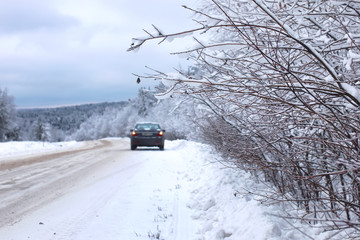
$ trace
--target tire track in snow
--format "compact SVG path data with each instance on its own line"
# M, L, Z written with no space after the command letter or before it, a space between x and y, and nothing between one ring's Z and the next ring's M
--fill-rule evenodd
M17 222L23 215L52 200L64 194L65 190L72 186L76 181L92 167L97 164L98 160L87 162L81 159L88 159L86 155L92 155L104 148L109 147L111 142L103 140L98 144L89 144L84 148L56 153L48 154L41 156L27 158L10 162L3 164L0 173L0 216L2 216L0 220L0 227L7 225L11 225Z

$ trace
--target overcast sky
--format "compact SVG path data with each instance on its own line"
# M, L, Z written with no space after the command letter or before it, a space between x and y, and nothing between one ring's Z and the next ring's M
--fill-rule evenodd
M146 35L141 29L151 29L151 24L156 25L165 32L170 32L182 29L186 29L195 24L191 19L191 13L180 6L184 4L194 6L195 0L67 0L0 0L0 89L8 89L8 94L15 97L15 104L19 107L32 107L51 106L97 102L126 100L135 97L139 87L136 83L136 78L133 73L142 74L150 71L144 67L148 66L161 70L170 71L186 60L169 54L175 48L166 43L158 46L156 42L144 46L136 53L126 51L130 45L132 38ZM181 41L174 43L181 50ZM152 83L148 82L139 86L147 86Z

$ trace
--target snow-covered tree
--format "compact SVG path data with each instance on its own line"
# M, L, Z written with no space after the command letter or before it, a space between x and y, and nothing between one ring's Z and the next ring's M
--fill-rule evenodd
M155 90L140 88L138 94L138 96L128 102L126 106L120 109L116 108L108 108L104 113L94 115L91 117L80 126L79 130L74 133L71 138L79 140L97 139L107 137L123 137L128 136L130 129L134 127L135 123L143 121L159 122L161 126L167 130L167 139L185 138L191 136L190 133L191 124L190 119L195 119L190 116L193 108L192 103L184 98L178 98L162 100L155 99L155 94L160 90ZM160 85L156 88L164 88Z
M195 73L183 72L176 74L156 74L150 76L170 83L169 88L159 96L163 98L178 93L191 95L210 109L208 120L203 119L201 124L204 135L218 149L230 158L237 159L236 165L251 171L262 180L273 183L274 191L268 194L260 194L270 202L280 202L284 200L295 205L294 210L301 206L305 212L293 211L295 217L320 222L329 230L340 231L347 230L348 236L359 237L360 224L355 223L360 216L359 204L360 194L360 148L359 144L360 130L360 70L359 66L360 58L360 1L334 0L323 1L319 0L251 0L247 1L209 0L196 10L188 8L196 14L199 28L176 33L160 33L157 28L146 38L136 38L129 50L133 50L154 39L162 41L191 34L196 43L192 48L178 54L187 54L199 71Z
M44 121L40 118L38 118L38 119L34 124L32 128L33 136L32 135L32 140L41 141L50 141L51 139L50 131L51 132L50 126L48 123L42 122Z
M144 88L140 88L138 94L137 99L136 97L134 102L132 102L132 104L133 106L138 109L138 115L145 118L151 108L156 104L157 100L154 95L153 91L152 91L149 89Z
M0 89L0 142L2 141L18 139L18 131L16 127L15 120L16 117L14 101L13 97L8 95L6 90L1 90L1 87Z

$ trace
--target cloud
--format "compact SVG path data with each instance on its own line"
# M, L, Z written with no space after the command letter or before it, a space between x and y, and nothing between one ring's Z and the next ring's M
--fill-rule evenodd
M181 7L181 0L175 5L173 1L163 0L148 1L108 0L14 0L10 1L0 0L0 88L8 87L9 93L14 96L16 104L20 106L31 106L86 102L118 100L127 100L131 95L136 96L139 85L135 83L136 78L132 73L143 74L149 71L145 66L164 71L173 71L172 67L178 65L179 57L168 54L175 49L174 45L167 47L166 42L159 46L157 42L149 42L138 53L126 52L131 43L131 38L144 35L143 28L148 29L154 24L168 32L184 28L186 14ZM185 42L180 42L179 47Z
M63 28L67 28L74 25L79 24L76 18L62 14L57 11L44 3L39 1L21 1L17 0L7 1L2 0L0 3L0 31L12 33L22 31L28 31L40 29L54 30Z

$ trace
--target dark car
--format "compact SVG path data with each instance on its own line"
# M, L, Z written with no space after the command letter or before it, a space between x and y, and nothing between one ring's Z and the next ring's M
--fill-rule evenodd
M130 130L131 132L131 150L135 150L138 146L156 146L160 148L160 150L164 150L164 145L165 135L164 137L165 130L161 129L160 125L157 123L137 123L134 129Z

